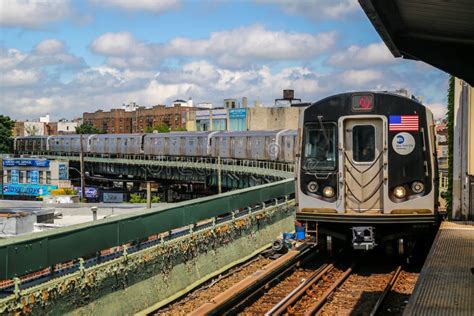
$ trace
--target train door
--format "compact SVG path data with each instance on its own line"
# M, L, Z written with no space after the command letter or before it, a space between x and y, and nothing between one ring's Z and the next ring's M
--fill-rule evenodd
M345 208L347 213L378 213L383 212L384 170L384 122L379 118L347 119L343 121L344 148L343 159Z

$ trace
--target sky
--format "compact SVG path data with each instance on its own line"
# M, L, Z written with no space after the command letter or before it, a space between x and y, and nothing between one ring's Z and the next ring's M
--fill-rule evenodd
M57 0L1 0L0 5L0 113L19 120L37 118L49 113L53 119L81 117L83 112L93 112L99 109L108 110L132 102L145 106L170 103L174 100L192 98L194 103L209 102L221 105L225 98L240 98L247 96L250 105L256 100L266 105L274 105L274 98L281 98L283 89L295 89L295 96L306 102L314 102L329 95L349 91L365 90L392 91L403 87L422 99L424 104L431 108L436 118L444 117L449 75L427 64L393 57L355 0L259 0L255 1L167 0L83 0L79 1Z

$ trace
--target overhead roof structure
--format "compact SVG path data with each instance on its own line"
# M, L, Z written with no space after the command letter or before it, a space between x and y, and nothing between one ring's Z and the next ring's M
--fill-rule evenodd
M415 60L420 60L464 80L474 87L474 0L358 0L361 6L383 40L394 56Z

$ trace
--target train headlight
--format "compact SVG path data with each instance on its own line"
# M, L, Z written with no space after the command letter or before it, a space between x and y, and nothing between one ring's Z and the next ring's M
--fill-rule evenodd
M419 181L416 181L412 183L411 188L414 193L418 194L424 191L424 185L423 183Z
M312 193L316 193L317 192L319 187L317 182L313 181L312 181L307 184L307 188L308 192Z
M402 186L398 186L393 190L393 194L396 195L394 196L400 199L405 197L406 195L406 189Z
M335 193L334 189L332 187L328 186L326 186L325 188L324 186L323 192L323 196L327 198L331 198L334 197Z

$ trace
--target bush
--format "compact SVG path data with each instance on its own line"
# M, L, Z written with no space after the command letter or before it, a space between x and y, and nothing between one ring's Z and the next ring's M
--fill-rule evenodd
M132 203L145 203L147 202L146 197L141 197L140 194L132 194L131 193L129 202ZM158 203L160 202L160 198L157 196L152 196L151 202L154 203Z
M142 198L139 194L132 194L131 193L129 202L132 203L146 203L146 198Z

